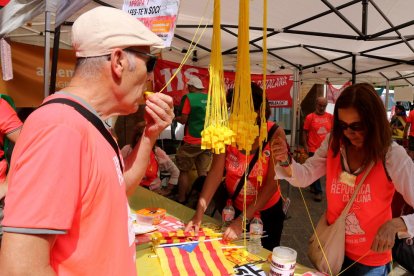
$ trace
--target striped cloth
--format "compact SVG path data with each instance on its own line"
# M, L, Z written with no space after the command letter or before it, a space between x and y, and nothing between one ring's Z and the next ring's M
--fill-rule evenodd
M209 239L217 238L222 236L222 234L214 232L214 230L207 228L200 228L198 235L195 235L194 232L184 232L184 230L171 231L165 232L160 232L158 231L151 234L151 240L156 244L168 244L185 242L194 241L201 241Z
M165 276L175 275L186 276L191 276L195 275L199 276L206 275L204 276L223 275L230 275L234 274L233 266L225 257L221 248L222 244L218 241L213 241L209 242L200 242L196 248L190 253L176 247L170 247L156 248L156 253L160 260L162 270Z

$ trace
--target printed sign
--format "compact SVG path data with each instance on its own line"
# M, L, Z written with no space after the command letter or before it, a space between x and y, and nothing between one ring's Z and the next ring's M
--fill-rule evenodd
M127 12L138 19L146 26L152 31L157 34L160 38L164 40L165 47L170 47L172 39L174 35L174 31L179 5L179 0L124 0L123 10Z

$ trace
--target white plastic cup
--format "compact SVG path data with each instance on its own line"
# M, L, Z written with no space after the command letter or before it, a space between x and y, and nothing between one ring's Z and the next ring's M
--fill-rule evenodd
M288 248L290 247L278 246L280 247L275 247L273 250L271 266L271 270L278 274L273 274L276 275L293 275L295 269L296 263L297 253L294 249Z

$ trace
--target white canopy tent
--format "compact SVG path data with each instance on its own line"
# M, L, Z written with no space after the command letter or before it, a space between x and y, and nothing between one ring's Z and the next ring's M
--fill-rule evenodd
M323 83L328 80L335 84L342 84L350 80L354 82L367 82L377 85L412 85L414 81L414 49L410 42L414 39L414 20L412 20L413 1L403 0L270 0L268 10L267 46L268 50L268 72L278 74L291 74L295 75L294 103L293 110L297 110L299 83ZM99 5L107 5L122 9L123 0L90 1L86 0L11 0L9 4L0 11L0 37L6 36L13 41L45 46L45 52L47 57L50 30L60 25L55 34L56 38L54 50L70 47L70 30L72 22L82 13ZM162 51L163 59L180 62L187 50L199 24L205 29L190 62L194 66L206 67L209 63L212 25L213 0L181 0L174 40L171 47ZM225 69L235 70L237 50L238 0L222 0L222 26L222 50ZM251 72L262 73L262 42L263 37L262 24L263 0L250 0L250 32ZM49 68L47 58L44 67ZM296 129L294 118L292 130ZM48 82L46 73L45 88ZM49 29L49 14L51 26Z
M414 49L410 41L414 39L414 21L412 17L414 2L405 0L310 0L306 1L294 0L271 0L268 9L268 72L282 74L298 70L302 82L323 83L328 78L330 82L341 84L353 78L357 82L368 82L378 85L385 85L388 79L391 85L406 85L414 83L413 57ZM61 23L60 48L70 48L70 26L79 14L99 5L106 5L122 8L123 0L90 1L58 0L12 0L9 4L0 11L0 36L7 36L14 41L44 46L44 36L49 33L45 28L45 16L40 14L50 7L49 11L57 15L51 17L52 29ZM181 0L174 40L171 48L162 51L164 59L180 62L199 24L207 26L190 63L204 68L209 62L212 31L212 12L213 0ZM238 0L224 0L222 4L222 47L226 69L234 70L236 62L237 30L238 20ZM262 24L263 0L250 0L250 35L252 72L260 73L262 69ZM18 17L13 14L17 9L24 17Z

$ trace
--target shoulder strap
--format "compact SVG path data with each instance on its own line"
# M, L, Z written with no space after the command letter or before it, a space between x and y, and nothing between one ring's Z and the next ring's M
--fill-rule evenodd
M242 175L242 176L231 199L232 199L233 202L236 199L240 192L244 184L246 172ZM271 138L279 126L276 124L274 124L270 129L268 133L268 137L266 141L263 142L262 150L263 149L264 149L267 144L269 139L271 139ZM247 176L249 175L251 170L257 161L258 159L259 154L259 150L257 149L254 156L250 162L248 168L248 172Z
M341 215L345 214L346 215L351 207L363 183L368 175L370 171L374 165L374 162L371 162L364 174L360 180L357 187L356 187L351 198L348 202L343 211L341 214Z
M97 116L87 109L80 104L69 99L65 98L56 98L43 103L40 107L50 104L55 103L59 103L71 106L83 116L91 123L92 123L108 142L112 147L117 155L122 172L124 169L121 161L122 161L119 153L119 149L118 145L112 136L103 123Z

